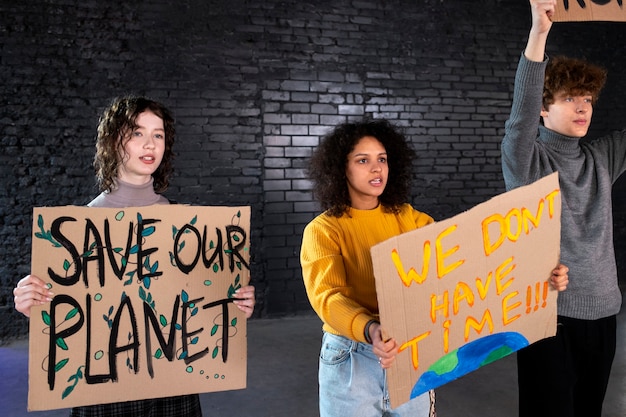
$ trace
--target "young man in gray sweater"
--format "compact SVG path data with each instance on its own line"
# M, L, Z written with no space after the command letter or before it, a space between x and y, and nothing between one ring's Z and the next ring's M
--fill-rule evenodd
M505 126L505 136L501 145L503 173L507 190L531 183L558 170L562 197L561 262L569 268L569 285L558 297L558 323L556 336L536 343L518 352L519 417L601 416L602 405L615 352L616 338L616 316L621 306L621 293L619 289L614 251L611 190L613 184L626 168L626 130L590 141L579 141L587 134L595 102L606 78L606 72L601 68L577 59L545 57L545 46L552 24L551 17L556 6L556 0L530 0L532 23L526 48L520 60L516 76L513 103L510 117Z

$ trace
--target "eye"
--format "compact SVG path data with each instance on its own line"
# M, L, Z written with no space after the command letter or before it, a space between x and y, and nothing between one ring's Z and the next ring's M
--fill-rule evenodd
M368 160L366 158L362 158L358 160L357 163L362 164L363 164L367 163Z
M165 138L164 134L156 134L154 135L156 139L160 139L161 140L165 139Z
M387 158L385 157L380 157L379 160L379 162L384 163L388 162L387 161Z

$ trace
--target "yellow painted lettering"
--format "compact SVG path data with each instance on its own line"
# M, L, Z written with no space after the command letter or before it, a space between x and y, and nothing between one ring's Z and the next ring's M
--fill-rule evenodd
M491 313L488 308L484 313L482 318L479 323L475 318L471 316L467 317L465 325L464 339L466 343L469 339L470 334L470 329L475 329L476 333L480 334L487 323L489 327L489 334L493 333L493 322Z
M399 347L399 352L401 352L410 346L411 352L411 358L412 364L415 370L417 370L419 366L419 356L418 343L422 340L429 336L431 332L428 331L406 342Z
M493 271L490 271L487 276L485 285L479 277L476 278L476 285L479 295L480 299L483 300L485 299L490 285L492 280L493 275Z
M418 274L413 266L406 274L399 255L396 249L392 249L391 255L392 261L397 271L400 278L405 286L409 287L413 281L419 284L423 283L427 278L429 262L430 262L431 248L430 241L425 241L423 249L423 262L421 274Z
M430 314L432 322L435 323L436 321L437 312L440 311L444 318L449 317L449 297L447 289L443 294L442 299L443 297L442 301L439 305L437 302L440 297L434 294L431 295L431 310Z
M522 216L524 228L524 233L529 235L530 231L529 224L532 224L534 228L538 228L541 220L541 218L545 204L545 202L542 198L539 202L536 215L534 215L526 208L522 208Z
M518 295L519 295L519 291L515 291L505 296L502 300L503 322L504 327L509 324L518 319L522 315L517 314L510 318L509 317L509 313L513 310L521 306L523 304L519 301L515 302L509 306L509 301Z
M512 272L516 265L512 263L514 257L509 257L501 264L496 268L495 280L496 284L497 295L501 295L507 287L511 285L514 280L514 277L510 277L508 280L504 281L508 274Z
M545 197L548 202L548 208L549 217L553 219L554 213L554 200L556 196L561 192L558 189L553 191Z
M474 305L474 295L471 289L465 282L460 282L456 285L453 297L453 313L454 315L458 314L459 310L459 305L461 301L465 300L470 307Z
M521 234L522 228L522 216L520 210L516 208L512 208L507 214L505 218L506 230L507 238L512 242L516 242ZM515 220L516 225L516 229L513 233L512 228L512 220Z
M439 234L436 240L435 244L436 248L437 270L438 278L441 278L455 269L461 266L465 261L461 259L455 262L448 266L444 266L444 260L459 250L459 245L454 246L446 251L443 250L442 240L446 237L451 234L457 229L457 225L452 225Z
M482 223L483 245L486 257L488 256L500 247L504 241L505 237L505 220L502 215L498 214L494 214L484 219ZM489 225L496 222L499 226L499 234L497 239L493 243L490 237Z
M451 321L452 320L445 320L443 324L444 332L443 331L444 343L444 353L448 353L449 349L449 332Z

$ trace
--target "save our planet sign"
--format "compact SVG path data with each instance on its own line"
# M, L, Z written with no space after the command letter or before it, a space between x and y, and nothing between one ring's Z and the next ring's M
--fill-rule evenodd
M233 304L236 290L248 283L250 252L250 207L205 207L174 204L117 209L68 206L34 208L33 217L32 252L32 273L45 281L54 294L53 301L31 309L29 340L29 384L28 409L32 411L246 388L246 316Z
M400 348L395 362L387 374L391 403L394 408L421 394L445 384L539 340L556 334L556 306L557 292L547 283L552 270L559 263L561 203L557 172L530 185L502 194L459 215L398 236L374 246L371 250L375 274L381 325L386 336L395 338Z

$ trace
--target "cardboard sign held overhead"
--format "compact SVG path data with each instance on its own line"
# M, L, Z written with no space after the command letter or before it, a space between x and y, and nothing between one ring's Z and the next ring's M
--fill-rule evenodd
M557 7L552 20L556 22L593 21L626 21L626 11L623 0L558 0Z
M397 236L371 248L379 307L381 325L384 331L400 345L400 351L392 367L387 374L391 403L394 408L427 391L442 385L537 341L556 334L556 307L557 291L549 286L548 279L559 261L561 203L558 177L555 173L529 186L519 188L496 197L458 216Z
M160 205L119 209L76 207L35 208L33 219L32 252L32 272L50 284L54 297L50 303L31 309L29 344L29 381L28 410L41 410L246 388L246 316L232 303L234 291L249 281L250 207L206 207L175 205Z

